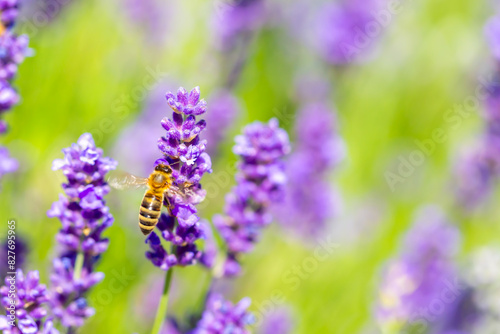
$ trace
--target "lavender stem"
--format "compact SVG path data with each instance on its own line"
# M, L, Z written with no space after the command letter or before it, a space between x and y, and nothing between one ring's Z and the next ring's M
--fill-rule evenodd
M84 255L82 251L77 252L77 256L75 262L75 266L73 276L73 280L75 281L80 279L83 266L84 259Z
M159 334L162 326L164 322L168 307L169 292L171 281L173 270L173 266L167 270L165 282L162 295L159 303L153 327L151 334Z

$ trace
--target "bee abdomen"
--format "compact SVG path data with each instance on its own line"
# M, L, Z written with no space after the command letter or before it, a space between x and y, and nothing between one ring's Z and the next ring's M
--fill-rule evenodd
M150 234L153 230L158 222L161 211L163 196L159 196L148 190L145 194L141 204L139 216L139 226L143 234L146 235Z

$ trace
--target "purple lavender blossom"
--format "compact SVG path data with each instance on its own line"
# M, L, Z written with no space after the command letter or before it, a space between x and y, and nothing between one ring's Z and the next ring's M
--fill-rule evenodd
M244 298L235 305L224 299L222 295L213 293L208 296L205 309L200 320L195 329L189 332L189 334L216 334L220 333L243 334L249 334L250 332L247 327L254 322L254 316L247 312L247 308L249 307L251 302L249 298Z
M495 16L489 20L486 24L484 29L484 33L486 37L490 47L492 53L496 60L496 61L500 62L500 16Z
M213 126L206 129L203 133L202 138L207 140L208 146L207 151L212 157L217 154L217 149L219 145L225 137L229 126L230 126L235 119L239 111L239 103L236 97L228 90L221 90L214 93L209 100L211 107L210 112L206 115L205 120L210 124L215 124L218 126Z
M25 58L29 53L28 45L29 41L28 37L26 35L22 35L18 36L9 31L7 31L0 36L0 79L5 80L12 80L16 74L18 65L23 62Z
M484 106L484 112L483 116L485 125L479 141L471 151L462 154L455 168L455 183L457 199L460 205L470 210L475 208L489 198L496 180L500 178L500 67L498 67L493 80L485 87L487 94ZM499 18L494 18L487 25L485 30L495 56L497 58L498 46L492 35L496 28Z
M260 234L260 230L272 221L272 215L269 209L270 205L283 199L286 180L285 169L282 159L290 150L288 135L284 130L280 128L276 119L271 119L268 124L256 122L247 126L244 130L244 134L236 137L236 144L233 149L234 153L240 156L241 160L238 166L239 171L236 176L237 185L233 189L226 197L225 215L214 216L214 224L225 242L227 249L227 258L222 271L219 275L230 276L238 275L241 270L238 259L240 253L247 253L251 251Z
M237 0L232 3L220 3L221 5L217 9L215 27L220 40L219 41L221 48L226 50L234 48L238 41L238 39L245 35L261 28L266 21L267 20L266 5L264 0Z
M0 114L5 111L9 110L10 109L16 104L19 102L19 97L17 93L13 88L8 82L4 80L0 80ZM0 66L0 76L3 75L1 74L4 69L3 70Z
M56 238L61 248L59 257L54 260L51 278L51 289L54 296L51 300L51 305L54 315L66 327L79 327L83 325L85 319L93 315L94 311L88 306L84 295L93 286L104 278L104 273L94 272L94 267L101 254L107 249L109 241L102 237L102 233L113 223L113 218L105 204L104 197L110 190L105 180L106 173L116 168L116 162L110 158L104 157L101 149L96 147L91 134L85 133L78 139L77 143L63 150L65 158L55 160L53 164L53 170L61 169L68 180L62 185L66 196L60 195L59 201L55 202L47 213L48 217L56 217L61 221L62 227ZM82 264L81 268L77 267L77 259L81 255Z
M404 248L399 258L392 260L386 268L379 294L379 299L376 314L377 319L382 327L399 328L404 325L411 326L421 324L423 320L428 326L436 319L428 319L423 310L427 310L435 300L439 300L441 294L453 284L457 276L456 270L451 260L458 250L459 242L459 231L447 221L442 212L436 208L428 207L421 211L413 227L407 234L403 244ZM448 304L448 308L442 311L443 315L450 313L452 304Z
M202 255L195 244L196 240L205 237L197 213L196 205L203 201L206 193L200 185L201 178L206 172L211 173L211 158L206 152L206 141L200 139L200 134L205 128L207 123L203 120L197 121L195 116L202 115L206 110L206 101L200 99L200 91L198 86L188 93L182 86L175 95L169 91L166 95L167 102L173 110L172 119L166 117L160 122L167 133L158 140L158 147L164 156L154 163L171 165L174 186L182 188L189 184L189 193L187 197L171 194L165 201L165 205L170 205L173 216L162 214L157 225L163 239L173 246L171 253L162 246L160 238L153 231L146 240L151 249L146 253L146 257L156 266L165 271L175 265L185 266L195 264Z
M0 146L0 180L5 174L15 172L18 168L18 162L10 156L8 150L5 148Z
M17 36L11 30L18 13L18 0L0 0L0 99L0 116L19 101L19 96L11 84L11 82L17 72L18 65L23 61L25 56L29 54L28 43L28 39L26 35ZM9 157L6 149L0 146L0 180L4 174L17 170L17 161ZM6 123L0 119L0 134L6 133L7 128Z
M11 28L14 24L17 18L19 11L19 0L1 0L0 3L0 20L3 26L7 28Z
M302 108L296 121L296 144L293 153L287 162L288 181L285 204L276 207L277 214L282 224L291 227L301 235L311 237L317 236L324 231L326 226L339 212L339 195L330 187L328 178L333 169L339 165L345 155L344 144L337 131L337 126L334 113L323 103L311 103Z
M5 285L0 288L1 303L7 313L7 316L0 316L0 329L6 334L37 333L44 334L57 334L59 333L53 326L51 318L46 318L48 312L44 307L48 304L49 296L46 286L39 283L39 275L38 271L31 271L24 275L21 269L17 269L16 275L7 276L5 280ZM12 319L8 319L13 305L15 306L16 326L11 326ZM10 287L13 281L16 289L15 297L11 299L12 294ZM11 300L15 303L11 304Z
M373 24L379 29L384 29L372 15L379 7L380 1L376 0L362 1L364 0L346 0L337 2L330 2L320 9L316 21L316 47L325 59L335 65L344 65L364 58L373 47L374 43L378 36L370 36L370 32L374 29Z

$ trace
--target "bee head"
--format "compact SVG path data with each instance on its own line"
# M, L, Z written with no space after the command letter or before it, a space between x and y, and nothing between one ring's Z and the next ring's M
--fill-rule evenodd
M172 174L172 169L169 165L163 164L159 164L155 167L155 171L158 171L163 172L168 174Z

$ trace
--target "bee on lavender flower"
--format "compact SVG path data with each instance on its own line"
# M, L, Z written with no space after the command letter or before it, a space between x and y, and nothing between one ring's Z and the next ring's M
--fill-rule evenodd
M154 229L158 222L161 212L162 207L165 201L170 215L172 215L169 198L179 195L183 198L189 197L191 184L185 184L181 187L174 185L172 174L172 168L166 164L158 164L148 178L143 178L128 174L124 177L112 177L107 181L113 188L121 190L146 186L147 188L141 203L139 213L139 227L145 236L149 235Z

